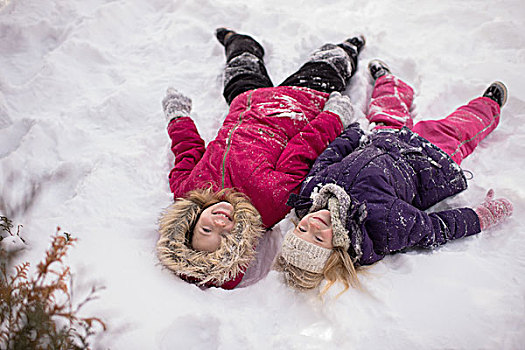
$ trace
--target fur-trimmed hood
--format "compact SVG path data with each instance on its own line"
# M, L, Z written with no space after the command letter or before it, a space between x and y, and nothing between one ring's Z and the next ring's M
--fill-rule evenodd
M327 184L322 186L318 193L312 195L313 202L309 212L314 212L326 208L330 211L331 219L333 227L333 243L334 247L343 247L346 251L351 247L351 256L354 263L361 258L362 254L361 246L363 239L363 234L361 226L367 216L366 205L362 204L358 205L357 201L352 199L343 188L335 184Z
M157 252L160 262L166 267L181 277L188 280L195 282L199 285L211 285L220 287L227 282L235 279L239 282L246 269L255 258L255 247L258 240L264 231L260 215L249 203L232 203L234 210L233 218L235 225L231 233L221 240L221 246L214 252L198 251L192 249L189 243L189 234L203 209L201 205L195 201L186 198L179 199L164 211L159 221L159 239L157 243Z

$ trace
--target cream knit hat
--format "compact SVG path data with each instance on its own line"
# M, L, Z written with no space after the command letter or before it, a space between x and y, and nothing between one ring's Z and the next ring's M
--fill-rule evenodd
M294 229L292 228L285 236L283 241L281 254L286 261L290 264L304 270L315 273L319 273L322 272L332 252L332 249L324 248L306 241L294 234Z

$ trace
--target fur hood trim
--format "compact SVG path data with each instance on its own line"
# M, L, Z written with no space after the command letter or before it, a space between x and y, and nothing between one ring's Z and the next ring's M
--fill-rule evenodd
M178 275L198 280L197 285L211 284L219 286L243 273L249 265L255 258L255 247L264 230L260 216L253 206L246 201L240 204L234 204L234 211L233 218L235 225L231 233L221 240L220 246L215 252L197 251L192 249L189 243L189 233L193 228L203 208L197 203L189 199L177 199L175 203L166 209L159 220L159 231L160 235L157 245L157 254L160 261L163 265Z
M361 258L363 252L361 248L363 237L361 226L367 216L366 205L364 204L358 205L358 203L350 197L344 189L336 184L325 184L318 192L312 195L312 204L309 210L310 213L326 208L330 211L333 230L333 235L332 242L335 247L342 247L347 251L351 246L352 250L351 256L354 263Z

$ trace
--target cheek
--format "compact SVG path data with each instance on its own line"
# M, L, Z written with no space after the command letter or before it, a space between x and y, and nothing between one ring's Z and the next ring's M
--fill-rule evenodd
M310 232L303 232L299 230L297 230L293 233L297 234L295 235L305 241L312 243L314 243L314 240L311 234L308 233Z
M196 227L198 226L202 226L203 224L207 224L209 220L209 214L208 216L205 210L199 217L196 223Z
M206 236L198 235L194 235L192 241L192 245L193 249L200 251L206 251L211 252L217 250L220 246L221 239L219 235Z
M190 243L193 248L197 243L198 245L199 239L199 234L194 232L192 236L192 238Z
M325 247L330 249L333 248L333 242L332 244L333 236L333 232L332 230L328 230L324 232L323 233L323 238L325 242Z
M305 232L303 232L296 228L293 232L297 237L304 238Z

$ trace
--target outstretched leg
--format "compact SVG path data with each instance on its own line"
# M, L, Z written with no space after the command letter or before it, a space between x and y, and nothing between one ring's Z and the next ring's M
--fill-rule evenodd
M319 91L329 93L336 91L343 92L347 86L357 67L357 62L358 55L365 44L365 40L363 36L348 39L342 43L337 45L331 44L325 44L311 55L309 60L297 71L280 84L282 86L294 86L307 87Z
M219 41L224 47L227 61L224 74L224 86L223 95L229 105L235 97L244 92L253 89L265 87L272 87L273 85L265 67L263 62L264 50L262 46L254 39L247 35L237 34L236 32L223 28L218 28L216 32L216 36Z
M390 128L399 129L405 126L411 129L413 125L413 120L410 111L413 101L413 89L400 79L391 74L389 68L384 62L377 60L372 60L369 65L369 70L372 76L375 80L375 83L369 108L367 118L372 123L376 123L376 129L385 128Z
M466 105L459 108L446 118L439 120L433 120L421 121L416 124L413 129L416 133L428 140L450 155L457 164L461 164L462 160L472 153L481 140L483 139L497 127L500 117L500 105L490 97L479 97L471 101Z
M501 108L507 100L507 90L504 84L500 82L495 82L489 86L482 96L473 100L466 105L459 108L446 118L439 120L429 120L421 121L414 125L409 111L413 100L413 92L412 88L390 73L388 66L380 60L372 60L369 65L369 71L375 82L374 88L367 118L371 122L377 123L377 128L399 128L406 126L446 152L459 165L465 157L471 154L480 141L496 128L499 122Z

